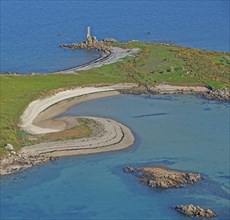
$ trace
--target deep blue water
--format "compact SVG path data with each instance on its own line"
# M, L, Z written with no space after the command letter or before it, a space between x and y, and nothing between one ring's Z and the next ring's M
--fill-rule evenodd
M230 219L230 208L229 199L230 192L229 153L229 103L207 101L190 96L117 96L83 103L72 108L62 115L78 115L106 117L118 120L130 127L135 135L136 140L134 146L121 151L75 157L63 158L57 161L30 169L14 175L3 177L1 181L1 219L41 219L45 220L52 219L95 219L99 220L110 219L168 219L173 220L188 219L171 208L179 204L188 204L193 203L208 208L213 209L220 214L216 219ZM146 165L167 167L180 170L184 170L201 173L205 179L194 185L179 189L159 190L149 188L139 183L134 175L123 173L122 168L127 165L136 166L142 166Z
M66 43L79 42L85 40L86 34L86 27L90 24L94 35L101 39L107 37L113 37L121 41L126 41L137 39L142 41L161 42L172 42L180 45L211 50L224 51L229 51L229 1L194 0L132 1L54 1L50 0L44 1L39 1L35 0L25 1L1 0L1 72L9 71L23 73L29 73L34 72L46 73L64 69L88 62L98 57L98 54L82 51L72 51L59 48L59 44Z

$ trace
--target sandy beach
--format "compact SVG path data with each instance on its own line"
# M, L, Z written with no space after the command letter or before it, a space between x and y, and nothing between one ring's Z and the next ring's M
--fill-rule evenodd
M65 111L72 106L82 102L88 101L94 99L111 96L117 95L121 94L116 90L121 89L128 89L134 86L134 84L117 84L117 85L98 87L92 87L78 88L70 90L63 91L56 94L52 96L42 99L34 101L30 104L24 112L21 118L22 123L21 126L24 130L32 134L44 134L54 132L58 132L64 130L68 127L66 122L64 126L59 126L57 122L55 125L49 122L52 121L52 118ZM104 133L103 135L105 139L112 140L111 134L120 137L119 143L122 138L122 133L126 134L120 131L126 130L124 126L117 122L113 120L107 119L103 119L91 117L83 117L85 118L89 118L98 122L98 123L103 125ZM100 141L97 136L97 143L95 146L103 147L103 144L98 144ZM25 149L35 148L34 146L32 147L28 147ZM111 141L109 145L113 145ZM109 133L107 138L106 133ZM24 147L22 152L25 152ZM72 127L76 125L73 123ZM85 139L83 142L87 142ZM92 141L92 147L94 144Z

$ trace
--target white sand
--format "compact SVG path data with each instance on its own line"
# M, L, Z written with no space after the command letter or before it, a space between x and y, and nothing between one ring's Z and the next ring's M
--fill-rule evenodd
M33 124L34 121L39 114L51 106L56 104L64 100L84 95L108 91L114 91L117 89L123 89L133 87L134 84L118 84L116 85L100 87L89 87L73 89L60 92L50 97L45 98L34 101L31 103L29 105L21 117L21 123L22 121L21 127L26 131L33 134L43 134L60 131L60 130L56 129L46 128L39 127Z

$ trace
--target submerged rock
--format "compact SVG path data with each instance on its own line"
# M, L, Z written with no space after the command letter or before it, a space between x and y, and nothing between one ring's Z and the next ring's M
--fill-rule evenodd
M139 170L137 168L129 167L131 166L127 166L123 168L123 171L126 172L136 172Z
M217 213L216 213L210 209L205 209L198 206L195 206L191 204L189 205L180 205L175 207L175 211L176 210L181 213L188 216L193 217L200 217L211 218L217 216Z
M139 181L151 187L164 189L171 188L176 188L181 187L187 184L193 184L197 182L202 178L200 174L193 173L189 172L184 172L176 171L164 168L152 167L138 168L134 168L128 166L124 168L124 172L134 172L138 173L138 175Z

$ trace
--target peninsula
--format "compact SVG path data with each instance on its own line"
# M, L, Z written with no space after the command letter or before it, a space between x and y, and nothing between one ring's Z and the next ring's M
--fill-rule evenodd
M98 50L103 55L98 59L87 64L68 70L61 71L50 74L44 74L34 73L26 75L7 73L1 73L1 83L2 107L0 154L2 172L8 173L22 169L21 163L30 166L43 161L48 161L51 157L59 155L69 155L120 149L132 145L134 139L130 130L125 126L111 119L88 118L63 118L55 120L51 118L68 109L69 103L76 104L75 99L88 100L82 97L89 96L97 98L99 94L104 93L112 95L112 93L139 94L194 94L210 99L229 101L230 60L229 53L209 51L187 48L161 43L156 44L133 41L122 43L110 38L98 41L96 37L92 37L88 27L87 40L81 44L62 45L63 48L72 49L81 49ZM90 145L94 149L80 149L83 145L80 139L90 142L96 138L96 144ZM64 150L62 140L68 142L68 149ZM53 142L60 147L53 149ZM37 103L35 108L31 109L32 103ZM113 142L108 142L110 147L104 143L109 139ZM46 103L49 99L57 101ZM99 137L94 135L100 130ZM34 157L42 157L42 159L34 159ZM79 91L89 91L83 94ZM125 144L119 145L124 140ZM61 99L55 99L60 95ZM116 148L110 148L115 144ZM49 113L51 108L53 114ZM72 142L75 138L79 140ZM61 142L57 144L57 140Z

